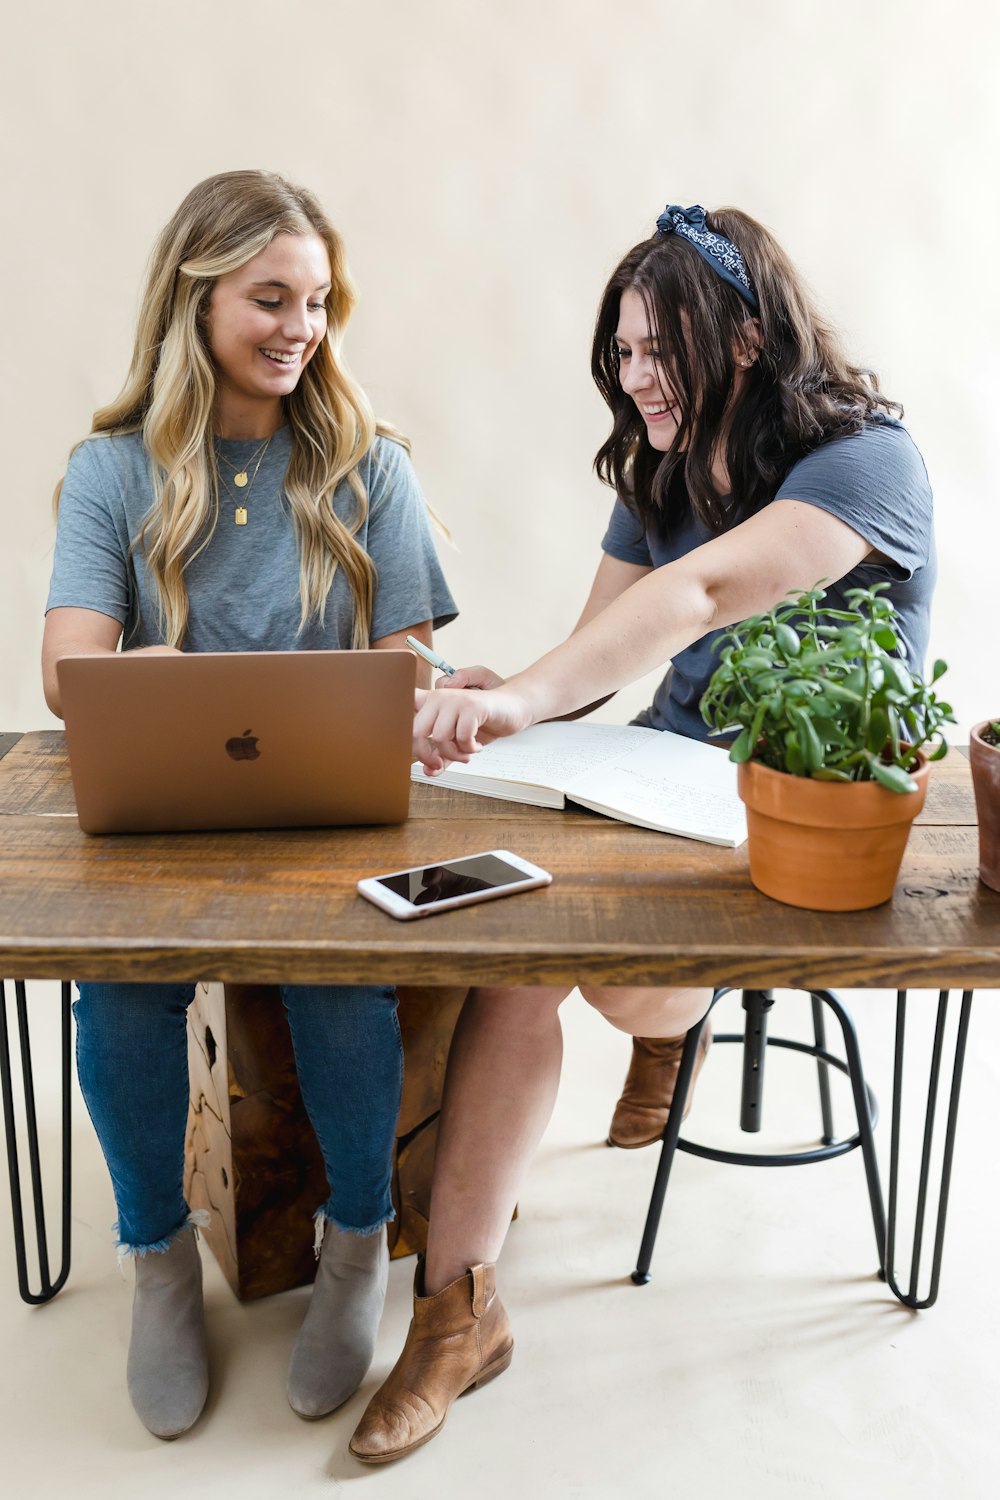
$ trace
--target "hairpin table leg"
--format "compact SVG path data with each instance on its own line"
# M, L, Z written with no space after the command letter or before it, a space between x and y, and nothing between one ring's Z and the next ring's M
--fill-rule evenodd
M62 1123L62 1192L61 1265L54 1279L52 1275L49 1258L25 986L23 980L14 983L25 1119L25 1130L35 1221L35 1236L39 1267L40 1291L30 1291L15 1115L6 992L0 980L0 1072L19 1290L23 1301L37 1305L51 1300L65 1284L70 1268L71 1234L71 990L68 982L61 985L62 1056L61 1061Z
M953 1056L952 1075L940 1171L940 1180L929 1287L924 1298L917 1295L924 1238L936 1110L944 1056L945 1031L950 991L940 991L930 1065L916 1202L908 1288L904 1292L896 1275L895 1262L907 992L901 989L897 996L894 1084L891 1135L887 1238L883 1272L885 1280L898 1299L913 1310L930 1307L937 1300L962 1078L973 994L971 990L963 992Z

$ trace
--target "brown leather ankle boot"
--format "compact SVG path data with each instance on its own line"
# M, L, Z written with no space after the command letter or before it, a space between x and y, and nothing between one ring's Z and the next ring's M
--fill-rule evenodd
M423 1296L423 1260L420 1256L415 1276L414 1313L404 1348L393 1370L370 1402L349 1444L352 1455L367 1463L389 1462L430 1441L441 1429L454 1398L502 1373L511 1363L513 1344L509 1321L495 1288L495 1265L479 1264L434 1295Z
M662 1136L672 1103L686 1036L674 1038L633 1038L633 1053L623 1091L615 1109L608 1136L608 1144L627 1149L639 1148L658 1141ZM693 1103L694 1087L712 1041L711 1023L706 1022L701 1035L684 1114L685 1119Z

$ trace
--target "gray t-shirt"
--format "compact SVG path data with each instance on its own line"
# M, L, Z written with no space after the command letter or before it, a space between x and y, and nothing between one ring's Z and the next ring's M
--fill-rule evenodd
M841 518L889 560L885 563L864 562L834 584L825 585L830 608L846 608L845 591L888 580L907 660L916 671L922 671L928 643L930 607L936 576L931 487L921 456L906 430L897 421L872 421L859 433L829 440L792 466L773 499L799 499ZM712 646L722 632L713 630L676 655L651 703L634 722L704 740L709 732L698 705L719 658ZM713 533L690 515L665 537L651 527L647 531L619 497L601 546L606 553L625 562L653 568L672 562L712 539ZM817 580L802 579L802 589L810 589Z
M250 485L235 489L231 467L221 462L220 514L206 546L186 569L190 614L184 649L191 652L220 651L349 649L354 608L349 586L339 567L326 606L325 625L310 617L301 633L297 542L283 483L291 452L290 427L277 430ZM140 550L129 551L153 502L150 460L139 434L88 438L71 456L60 500L53 571L47 607L74 606L98 611L122 622L125 649L163 643L157 596ZM372 641L427 620L439 627L455 617L456 609L435 553L426 506L405 448L389 439L377 438L358 468L369 498L368 516L355 537L378 569L371 633ZM239 468L260 448L259 442L219 441L220 452ZM345 481L335 491L336 514L348 522L357 509L354 494ZM237 503L246 506L248 523L237 527L233 518Z

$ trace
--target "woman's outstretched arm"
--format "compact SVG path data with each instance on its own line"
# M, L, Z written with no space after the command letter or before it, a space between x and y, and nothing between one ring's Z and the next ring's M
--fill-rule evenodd
M834 582L856 567L871 551L871 544L840 519L810 503L781 499L721 536L637 580L574 632L567 640L497 688L479 692L440 691L418 696L414 728L414 754L431 773L453 760L467 761L483 744L543 720L559 717L613 692L665 662L710 631L730 625L772 606L790 593L812 587L819 580Z

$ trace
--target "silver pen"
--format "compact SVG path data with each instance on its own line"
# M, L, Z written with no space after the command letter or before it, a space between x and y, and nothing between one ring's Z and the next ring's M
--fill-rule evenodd
M454 676L456 669L443 658L419 641L409 635L404 638L407 645L434 668L449 676Z

